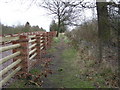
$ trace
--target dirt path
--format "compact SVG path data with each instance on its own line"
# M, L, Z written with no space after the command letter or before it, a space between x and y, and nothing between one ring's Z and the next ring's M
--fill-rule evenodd
M55 48L54 52L50 53L51 55L52 57L53 55L52 64L51 63L50 67L53 72L53 74L52 75L48 75L48 77L43 80L44 82L45 83L41 86L44 88L93 88L95 87L93 82L92 81L87 79L87 75L82 75L81 72L81 67L80 69L81 64L80 61L83 61L79 58L77 58L78 55L76 50L70 46L66 42L64 39L61 39L60 42L57 42L57 45L54 45L53 43L53 47L51 49Z
M45 88L56 88L61 87L60 84L61 83L56 83L51 81L54 80L55 80L59 78L59 80L62 80L62 78L61 74L60 74L62 70L61 65L61 64L65 63L62 61L62 57L61 57L64 50L65 50L66 46L66 45L62 39L62 41L58 43L58 44L53 46L52 48L56 49L55 50L55 52L53 52L52 51L51 56L53 56L52 63L50 66L50 68L53 72L53 74L52 75L48 75L47 79L46 77L45 79L44 81L43 79L44 83L42 87Z

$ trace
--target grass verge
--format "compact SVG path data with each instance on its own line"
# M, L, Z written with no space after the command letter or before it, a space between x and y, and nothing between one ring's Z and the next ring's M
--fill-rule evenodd
M17 79L15 82L9 85L9 88L29 88L30 86L30 85L26 85L29 81L25 79ZM29 73L33 75L38 75L42 72L38 69L36 68L32 68L34 69L31 69ZM31 86L32 86L33 85L31 85ZM34 87L35 87L35 86L34 85Z
M95 64L95 60L82 60L78 54L78 52L73 48L68 48L64 50L61 56L62 63L59 68L58 70L58 74L53 77L51 77L49 78L51 82L57 84L58 89L59 88L63 87L68 88L111 88L111 86L109 85L107 85L106 80L112 73L110 69L104 68L106 69L102 69L100 70L102 71L98 71L101 69L96 69L94 66Z

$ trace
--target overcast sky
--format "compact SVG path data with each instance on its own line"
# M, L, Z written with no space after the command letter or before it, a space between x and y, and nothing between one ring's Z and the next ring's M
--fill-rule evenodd
M0 20L2 24L11 26L16 25L14 26L19 25L23 25L28 21L32 27L34 25L39 25L37 26L42 27L48 31L50 22L51 22L52 18L46 14L46 10L45 10L42 8L38 7L35 5L34 4L29 7L30 3L30 2L27 3L26 1L26 4L22 2L19 2L22 0L11 1L13 2L7 2L8 0L5 3L5 0L0 0Z
M39 25L37 26L42 27L48 31L49 31L49 26L52 20L52 16L48 16L46 13L48 12L44 9L39 7L34 4L33 4L30 6L31 1L28 0L26 3L26 0L0 0L0 22L5 25L12 26L23 25L28 21L32 27L34 25ZM85 11L86 15L86 17L91 17L92 15L93 14L89 12L91 11Z

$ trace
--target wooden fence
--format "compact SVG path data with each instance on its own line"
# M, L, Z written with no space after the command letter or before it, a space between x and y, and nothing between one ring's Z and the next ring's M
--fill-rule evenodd
M45 54L46 49L50 48L53 37L56 36L56 32L43 32L37 31L39 32L31 32L18 34L8 35L0 37L0 42L2 47L0 47L0 53L2 53L6 51L12 50L12 53L11 54L4 57L0 59L0 65L1 65L10 60L11 59L14 61L2 69L0 71L0 78L2 78L0 82L1 87L12 77L18 72L22 71L27 72L29 72L30 69L41 60L41 55L44 54ZM10 74L9 74L5 77L3 77L9 70L10 72ZM7 46L4 45L6 44L10 44L8 43L13 43ZM11 69L13 71L10 71Z

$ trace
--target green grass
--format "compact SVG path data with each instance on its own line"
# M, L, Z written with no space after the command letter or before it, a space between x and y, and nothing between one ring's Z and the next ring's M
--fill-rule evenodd
M52 47L46 51L49 53L53 53L57 50L53 47Z
M59 87L72 88L86 88L84 87L89 88L93 88L95 87L91 84L93 84L92 82L87 80L85 81L80 79L80 77L75 76L80 74L80 73L79 69L81 69L77 67L73 67L75 66L71 64L74 64L74 62L77 56L77 51L73 48L68 48L70 49L65 49L63 52L61 57L63 62L59 68L58 70L62 70L63 71L59 71L58 74L54 75L54 77L50 77L49 79L51 82L56 84L57 86L55 87L61 88Z
M64 35L60 34L59 37L55 37L53 38L53 42L57 44L60 43L61 40L64 40L64 43L69 43L71 41Z
M68 88L86 88L84 87L89 88L94 88L94 87L91 82L92 81L86 81L88 80L84 81L80 79L81 78L76 76L79 75L80 75L80 71L79 70L80 68L76 66L73 65L75 60L77 59L77 53L76 49L72 48L71 48L64 50L64 51L62 55L62 57L65 63L60 67L63 67L65 69L63 73L61 74L65 75L65 76L64 80L63 85Z
M101 74L95 71L93 71L93 69L92 65L94 65L94 60L85 60L85 62L80 64L81 63L76 63L75 65L75 63L77 60L77 53L76 49L72 48L67 48L69 49L65 49L63 52L61 57L63 62L59 68L58 69L59 71L60 69L59 74L53 76L55 77L50 77L49 79L51 82L56 84L57 86L55 87L61 88L59 87L72 88L96 88L95 84L96 85L97 85L102 88L106 88L109 87L105 85L105 79L102 75L101 77ZM110 72L109 70L105 71L107 70L103 70L104 73L108 73ZM81 65L82 64L86 64L83 66L85 66L82 70ZM82 60L81 60L82 62L84 61ZM85 76L88 75L90 76Z
M56 37L54 37L53 40L54 43L59 43L60 42L60 38Z
M72 48L68 47L70 48L64 49L63 53L62 51L61 59L63 62L59 68L58 71L59 69L59 74L55 75L54 77L50 77L50 81L55 84L56 84L56 87L61 88L59 87L72 88L97 88L95 87L104 88L110 88L110 86L108 85L106 85L106 79L110 79L111 78L113 74L110 68L105 68L106 64L104 64L105 66L102 65L100 66L104 68L98 68L95 62L97 61L93 60L85 59L85 57L82 52L81 55L78 55L78 53L76 49ZM61 38L64 38L64 43L66 43L70 42L66 37L66 40L64 36L61 36ZM60 41L60 38L59 37L57 43L61 42ZM80 58L83 57L82 59Z
M84 87L89 88L94 88L93 84L92 82L87 80L85 81L76 76L76 75L80 75L80 70L79 70L80 68L73 65L75 61L77 56L77 52L76 49L72 48L69 48L65 49L62 53L61 58L63 62L62 63L58 69L58 74L54 75L54 77L49 77L49 81L50 79L51 83L54 83L56 87L61 88L59 87L74 88L86 88ZM70 42L65 36L61 35L57 38L54 38L54 42L57 44L59 44L61 40L62 38L64 42L64 43L68 44L66 43Z
M37 75L41 73L40 69L34 68L32 70L31 69L29 73L36 75Z
M76 54L77 56L77 51L73 48L68 48L70 49L65 49L63 53L62 54L62 58L65 60L73 60L71 59L75 58Z
M26 85L24 84L26 83L25 80L18 80L16 81L9 86L9 88L25 88Z
M19 79L14 82L15 83L10 84L9 88L26 88L28 87L24 84L28 83L28 81L24 79L20 80L22 79ZM37 75L41 73L41 71L39 69L35 68L31 69L33 70L30 70L29 74L30 73L34 75Z

